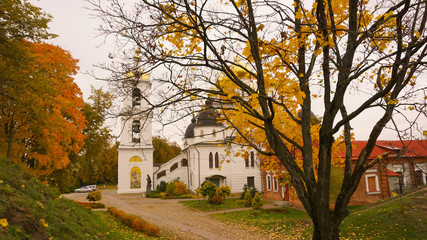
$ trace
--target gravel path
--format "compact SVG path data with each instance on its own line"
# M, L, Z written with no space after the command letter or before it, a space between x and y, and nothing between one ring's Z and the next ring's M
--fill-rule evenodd
M161 230L161 234L167 236L172 239L210 239L215 240L238 239L247 240L270 239L268 236L259 234L253 230L240 228L240 226L221 222L211 218L207 212L194 211L186 208L183 204L177 203L182 200L168 200L144 198L139 194L116 194L116 189L102 189L102 202L108 207L114 207L127 213L139 216L151 223L157 226ZM62 195L66 198L79 201L86 201L87 193L73 193ZM265 207L272 207L271 205Z

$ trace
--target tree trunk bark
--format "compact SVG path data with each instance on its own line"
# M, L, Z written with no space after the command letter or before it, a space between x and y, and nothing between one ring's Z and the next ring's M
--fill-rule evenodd
M7 140L8 145L7 150L7 158L10 159L11 159L11 154L13 141L13 137L14 123L13 115L12 115L9 126L8 127L7 131L8 141Z

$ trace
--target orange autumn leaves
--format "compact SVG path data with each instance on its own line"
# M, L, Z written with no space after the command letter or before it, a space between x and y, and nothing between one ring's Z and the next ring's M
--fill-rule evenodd
M23 163L37 176L46 175L57 169L61 169L67 166L69 162L68 154L79 151L85 137L82 132L85 127L85 119L81 111L83 104L80 90L73 80L72 75L76 74L78 69L76 60L66 51L57 46L44 43L36 43L24 42L23 47L28 58L21 60L25 63L18 66L10 62L0 60L0 68L8 71L2 75L8 80L1 84L5 93L0 98L2 100L0 124L7 130L0 132L0 151L4 156L9 146L12 151L11 157L13 161Z

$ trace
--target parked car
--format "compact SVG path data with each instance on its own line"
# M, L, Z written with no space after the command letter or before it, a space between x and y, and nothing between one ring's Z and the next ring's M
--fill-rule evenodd
M76 189L75 190L76 193L83 192L89 192L98 190L97 186L95 185L90 185L86 186Z

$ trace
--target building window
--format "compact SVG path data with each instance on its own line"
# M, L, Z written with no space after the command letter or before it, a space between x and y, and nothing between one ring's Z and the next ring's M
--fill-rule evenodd
M249 166L249 160L250 162L249 155L245 160L245 167L248 168Z
M271 191L271 177L272 176L268 175L267 174L266 179L267 190Z
M166 176L166 170L164 170L160 172L157 174L157 179L162 178L160 177Z
M140 122L138 120L134 120L132 123L132 142L140 142L139 134L140 132Z
M213 168L213 156L212 152L210 153L209 154L209 168Z
M380 192L378 178L377 174L369 174L365 176L366 186L367 195L368 194L379 194Z
M416 178L416 182L417 186L425 185L425 181L424 183L423 179L424 181L423 174L422 170L416 170L415 173Z
M254 152L251 152L251 157L250 155L251 161L251 167L254 167L255 165L255 161Z
M219 168L219 155L217 152L215 155L215 168Z
M212 136L215 137L216 137L216 133L215 129L213 130L212 131Z
M178 163L174 163L170 168L170 172L171 172L178 168L179 167Z
M188 166L188 160L186 159L182 159L181 162L181 166L184 167Z
M134 88L132 92L132 107L140 106L141 104L141 93L139 88Z
M200 137L204 138L202 137L204 137L204 133L203 128L200 132Z
M273 178L273 191L278 192L278 179L274 177Z
M247 177L247 186L250 187L255 187L254 181L254 177L252 175L251 177Z

